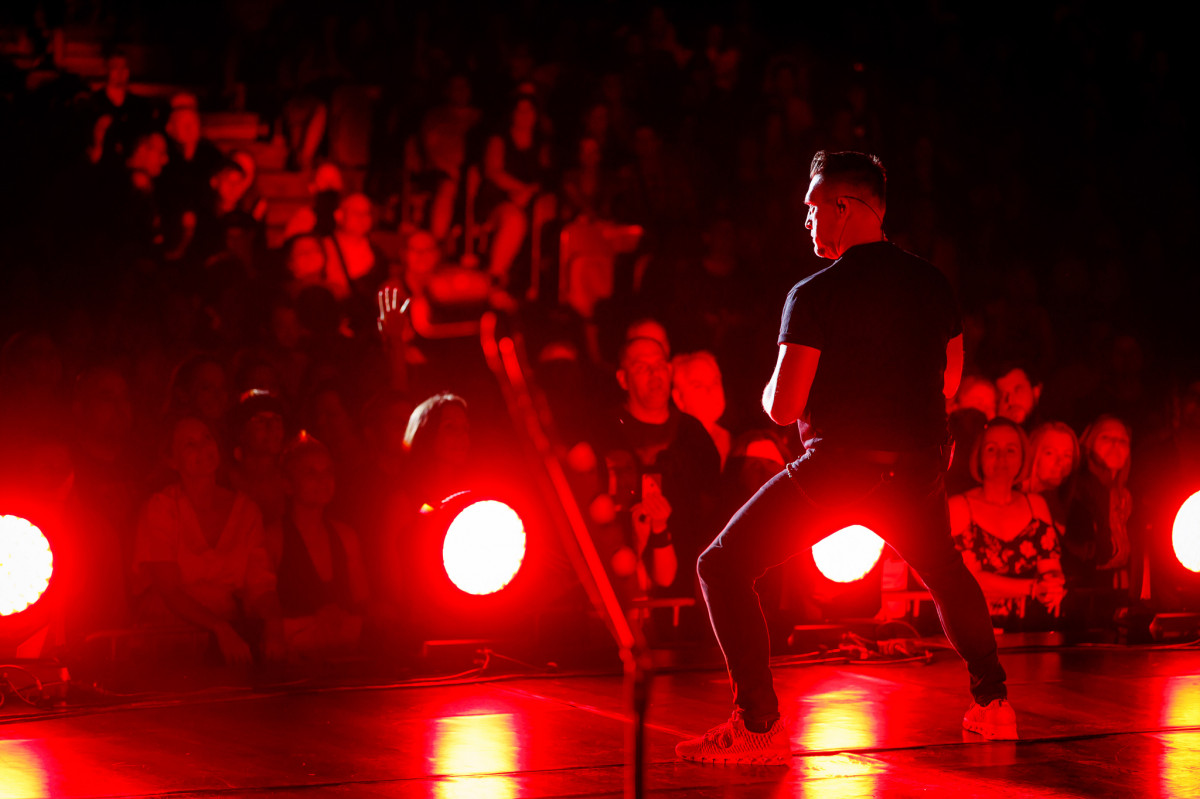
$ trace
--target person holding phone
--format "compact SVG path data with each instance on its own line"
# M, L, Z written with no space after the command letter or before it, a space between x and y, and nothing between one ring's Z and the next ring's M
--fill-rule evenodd
M720 472L720 455L700 421L671 405L671 365L663 343L653 338L635 337L626 342L622 349L617 377L626 399L601 430L599 445L609 469L610 491L620 509L628 509L632 543L648 569L651 592L663 597L695 597L695 559L716 533L714 509ZM703 621L697 612L694 627Z

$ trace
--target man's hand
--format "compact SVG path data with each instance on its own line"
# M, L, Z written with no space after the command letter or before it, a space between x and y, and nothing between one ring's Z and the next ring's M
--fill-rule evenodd
M635 551L642 552L645 548L650 534L664 532L667 527L667 522L672 511L670 504L661 494L655 494L632 506L631 513L633 524L635 543Z

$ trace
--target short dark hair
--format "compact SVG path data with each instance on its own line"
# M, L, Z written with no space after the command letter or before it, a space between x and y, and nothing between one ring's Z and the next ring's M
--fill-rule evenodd
M809 180L819 175L829 180L836 180L848 184L878 200L882 205L886 206L886 171L880 159L876 155L853 151L829 152L821 149L814 156L810 167Z

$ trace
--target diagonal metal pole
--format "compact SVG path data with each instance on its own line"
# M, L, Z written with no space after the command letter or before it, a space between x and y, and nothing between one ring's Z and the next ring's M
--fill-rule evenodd
M626 696L631 722L627 728L625 796L640 799L644 794L645 713L648 705L652 666L648 648L639 628L630 623L592 539L585 520L553 445L555 436L552 417L540 394L531 387L526 377L528 372L522 349L512 337L498 337L496 315L489 312L481 319L480 338L485 358L500 386L511 418L538 462L545 492L553 497L560 524L555 525L561 534L562 542L589 597L617 644L624 667Z

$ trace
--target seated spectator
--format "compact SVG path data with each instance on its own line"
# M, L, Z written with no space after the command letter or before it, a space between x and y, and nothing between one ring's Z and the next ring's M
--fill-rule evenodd
M280 463L285 437L284 406L278 397L264 390L254 388L244 393L232 413L231 428L234 439L234 464L230 471L230 483L234 489L249 496L258 506L268 530L273 530L283 516L287 493L287 480ZM279 542L268 540L269 550L273 556L277 556Z
M1052 617L1058 617L1065 594L1059 539L1044 500L1038 494L1025 494L1015 489L1030 455L1028 441L1017 424L1000 416L988 424L970 456L971 473L981 486L950 498L949 507L952 533L967 565L988 598L993 617L1008 629L1030 630L1052 625Z
M322 239L313 234L304 233L291 238L287 246L287 270L292 280L291 287L293 295L310 286L323 286L325 280L327 259Z
M730 453L732 438L729 431L718 423L725 410L725 398L720 367L712 354L706 351L684 355L677 355L672 361L672 397L677 408L699 420L704 426L720 455L722 470Z
M603 162L601 144L594 138L586 136L579 141L576 166L566 171L563 177L563 219L568 220L581 216L591 220L611 220L613 216L613 201L618 189L614 173Z
M171 376L164 416L168 424L173 424L185 416L193 416L202 420L219 442L226 441L226 414L229 409L230 401L227 375L223 364L217 357L204 353L198 353L185 359L177 365Z
M997 414L1017 423L1027 432L1038 424L1037 417L1037 410L1042 390L1042 383L1035 378L1030 368L1022 365L1002 366L995 382L998 395Z
M308 186L308 190L313 199L312 205L298 210L287 223L284 232L284 240L290 240L302 234L314 234L319 237L331 236L336 227L335 213L341 204L345 189L342 173L335 164L326 163L317 167Z
M514 103L506 129L492 136L487 142L483 164L483 180L476 201L476 216L494 225L496 231L490 247L488 271L502 286L508 285L510 269L524 242L530 226L529 216L532 212L535 231L539 221L553 219L554 195L549 193L550 149L539 131L539 111L533 96L521 95Z
M387 273L386 257L370 242L369 235L373 226L371 201L364 194L351 194L343 199L334 215L336 226L332 234L324 238L325 262L322 278L323 284L338 300L344 301L352 297L374 297L374 291Z
M93 164L105 160L114 160L119 163L126 157L137 132L145 130L151 125L154 117L154 108L148 100L129 91L130 70L127 56L119 51L111 54L105 59L105 83L92 94L92 110L95 116L93 132L93 145L88 154Z
M163 170L161 182L157 188L161 201L168 253L177 257L188 250L196 229L197 215L210 205L212 188L209 182L226 161L224 154L209 139L202 137L202 125L196 96L186 93L179 93L171 98L171 110L165 127L168 138L169 160Z
M1073 488L1071 504L1066 516L1063 542L1065 571L1069 582L1076 585L1099 588L1128 587L1127 574L1117 572L1128 563L1130 552L1129 523L1133 502L1128 483L1130 468L1130 432L1125 423L1113 416L1101 416L1084 433L1080 441L1083 465Z
M132 437L134 420L128 383L120 372L110 367L100 366L86 369L76 378L72 401L73 428L72 457L74 468L73 499L91 515L101 520L119 539L122 564L127 563L132 553L132 531L142 475Z
M1037 428L1030 437L1030 449L1033 460L1027 478L1021 482L1021 491L1030 494L1039 494L1046 500L1053 520L1061 527L1066 521L1068 492L1072 487L1071 478L1080 463L1080 444L1075 432L1067 425L1061 422L1046 422Z
M445 103L425 113L415 143L414 162L405 167L415 172L413 179L431 195L428 217L429 231L439 244L445 241L450 231L466 158L468 137L481 118L481 112L472 105L471 86L466 74L452 75L446 84Z
M153 495L146 504L138 524L134 554L135 595L142 595L142 621L182 620L213 633L225 663L246 664L253 658L249 640L261 639L263 656L274 660L284 655L283 625L274 572L265 546L261 512L249 497L216 484L222 458L215 439L205 423L196 417L183 417L172 428L168 464L178 475L180 481ZM251 634L250 618L264 624L261 636Z
M363 608L368 594L364 560L357 535L349 526L329 518L328 507L334 496L336 485L332 458L324 445L302 432L287 448L281 459L289 490L288 509L279 523L282 549L278 564L278 594L282 610L289 657L345 654L358 647L363 627Z

